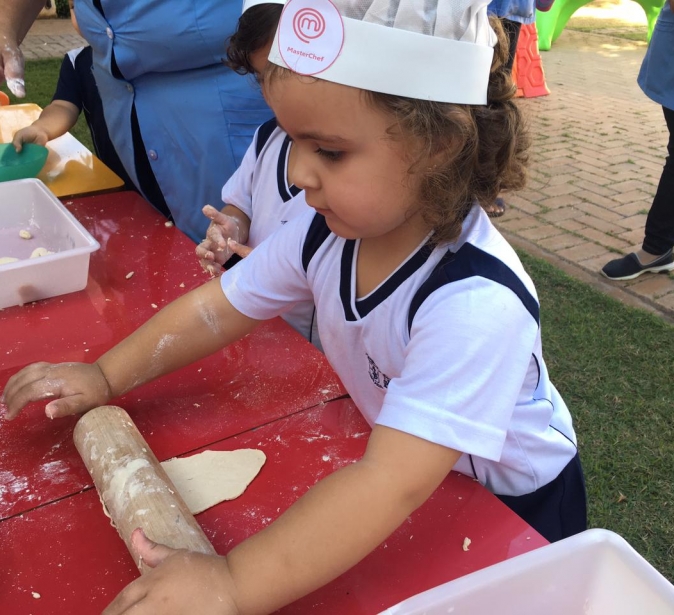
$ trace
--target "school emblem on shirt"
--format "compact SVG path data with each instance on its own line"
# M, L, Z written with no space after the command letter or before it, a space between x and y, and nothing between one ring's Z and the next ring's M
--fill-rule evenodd
M390 378L383 373L378 367L371 357L366 353L368 361L368 369L370 377L373 382L378 388L385 389L387 388L390 381Z

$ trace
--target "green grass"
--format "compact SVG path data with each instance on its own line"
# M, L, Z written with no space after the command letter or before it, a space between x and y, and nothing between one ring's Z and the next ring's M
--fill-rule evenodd
M674 328L658 317L626 306L565 275L549 264L521 252L521 258L535 281L541 298L544 353L553 380L565 399L574 417L588 488L590 525L612 530L625 537L645 558L674 582L674 399ZM60 67L60 59L27 62L26 74L28 97L21 101L12 98L12 102L35 102L43 107L51 100ZM82 116L72 133L84 144L91 148L90 136Z
M31 61L26 62L25 76L27 93L26 98L20 99L13 96L4 84L0 89L10 96L10 104L23 103L35 103L43 108L51 102L57 84L62 58ZM93 152L93 146L88 128L83 113L70 133Z
M566 275L548 263L520 252L522 260L535 281L540 296L544 355L553 381L563 396L573 415L587 482L590 526L609 529L625 537L638 551L670 580L674 580L674 380L674 327L655 315L625 305Z
M636 41L647 42L647 35L648 29L646 16L640 8L636 8L626 0L594 0L578 10L568 21L566 29L605 35Z

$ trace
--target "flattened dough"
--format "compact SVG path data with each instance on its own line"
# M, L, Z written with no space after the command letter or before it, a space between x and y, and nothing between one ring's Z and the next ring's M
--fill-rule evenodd
M223 501L235 499L241 495L259 472L266 460L265 453L256 449L241 449L233 451L206 451L189 457L169 459L161 464L192 513L197 514Z

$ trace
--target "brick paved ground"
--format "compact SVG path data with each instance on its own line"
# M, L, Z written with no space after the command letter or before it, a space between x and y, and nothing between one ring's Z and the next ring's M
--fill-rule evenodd
M540 255L567 266L570 272L617 296L621 290L636 301L654 307L670 319L674 315L674 276L670 274L645 274L629 282L610 282L601 277L599 270L610 259L638 248L641 244L646 216L656 189L666 154L667 132L661 108L644 96L636 83L636 77L646 48L645 44L601 35L565 30L549 52L541 52L550 96L521 101L530 119L533 139L530 180L527 189L509 197L510 210L497 223L514 243L537 246Z
M69 50L86 45L84 39L77 35L69 19L39 19L33 25L22 45L22 49L26 59L36 59L56 57L61 57Z
M626 302L649 309L674 322L674 274L647 274L627 283L610 282L599 274L599 269L610 259L633 250L641 244L646 215L654 195L666 153L667 132L660 107L645 97L636 84L636 77L646 48L645 44L606 36L565 30L550 51L542 53L543 65L551 92L549 96L521 101L530 121L533 136L530 181L526 190L508 197L509 211L496 223L512 243L552 262L576 277ZM68 20L38 20L22 44L26 58L54 57L85 43L74 32Z

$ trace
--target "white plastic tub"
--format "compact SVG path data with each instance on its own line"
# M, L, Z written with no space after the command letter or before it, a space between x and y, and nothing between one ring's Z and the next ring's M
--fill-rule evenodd
M647 615L672 615L674 611L674 587L627 543L623 538L608 530L592 529L572 537L505 561L414 596L385 611L380 615Z
M19 258L16 262L0 265L0 309L81 290L87 285L90 254L101 246L97 242L40 180L34 179L0 182L0 257ZM29 258L38 246L54 253L38 258ZM29 239L20 238L20 231L27 231L33 236Z

